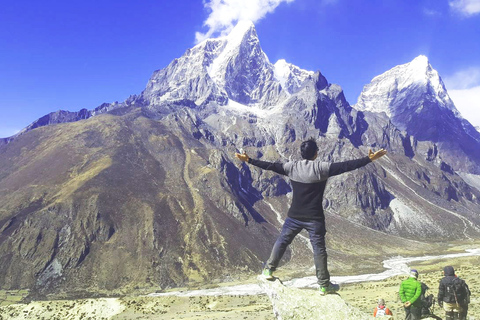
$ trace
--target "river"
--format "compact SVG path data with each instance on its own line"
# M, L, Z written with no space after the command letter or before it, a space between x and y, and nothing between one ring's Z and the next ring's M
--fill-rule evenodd
M369 281L378 281L402 274L409 275L409 263L420 261L425 261L437 259L448 259L471 256L480 256L480 249L468 249L465 253L448 254L432 256L410 257L394 257L384 261L383 265L385 269L383 272L375 274L369 274L346 276L331 277L332 282L340 284L364 282ZM209 296L232 295L258 295L264 293L261 287L256 284L244 284L242 285L228 286L209 289L193 290L177 291L162 293L153 293L148 296ZM314 288L318 287L315 276L294 279L284 282L284 285L299 288Z

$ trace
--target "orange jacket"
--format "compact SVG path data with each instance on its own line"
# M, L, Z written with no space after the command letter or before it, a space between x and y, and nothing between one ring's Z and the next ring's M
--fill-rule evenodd
M384 309L385 311L385 315L393 315L393 314L387 307L383 306L383 308L381 307L376 307L374 310L373 316L376 317L378 309Z

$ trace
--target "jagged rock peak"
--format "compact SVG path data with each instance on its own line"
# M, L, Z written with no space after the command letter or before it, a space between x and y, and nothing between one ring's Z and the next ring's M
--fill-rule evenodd
M241 53L242 48L260 51L256 53L262 53L268 63L268 59L261 51L258 36L257 36L254 24L250 21L240 21L227 36L217 39L224 43L224 46L219 54L208 67L208 73L213 80L218 84L224 85L226 81L225 77L226 77L227 68L232 67L231 63L233 59Z
M422 101L429 100L437 103L438 106L452 111L456 116L460 117L459 113L456 109L445 88L444 84L436 70L431 66L427 57L422 54L408 63L399 65L372 79L371 83L365 86L355 106L358 110L375 112L379 113L384 112L391 118L406 111L414 112L423 107Z
M218 56L212 59L212 61L207 67L208 74L217 86L224 89L230 99L245 105L254 104L258 104L266 107L277 104L281 100L286 97L286 93L282 92L280 84L275 78L274 73L274 68L266 55L262 50L260 44L254 25L251 21L240 21L230 33L229 35L223 38L218 39L224 42L222 49L218 51Z
M298 67L290 63L288 63L283 59L279 59L274 65L274 70L275 78L279 81L282 86L282 88L286 89L289 93L292 93L301 87L302 83L307 79L314 76L314 72L305 70Z
M164 69L155 72L142 95L144 100L157 105L167 101L186 99L193 101L198 105L214 101L221 105L225 104L230 100L246 105L257 104L265 108L276 105L287 96L286 91L282 90L280 83L275 79L274 68L261 48L260 43L252 21L240 21L227 36L202 41Z

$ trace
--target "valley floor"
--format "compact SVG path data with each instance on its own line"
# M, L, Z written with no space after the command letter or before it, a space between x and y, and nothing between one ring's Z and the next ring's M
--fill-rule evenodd
M458 258L448 261L425 261L421 263L409 265L420 272L419 280L425 283L429 288L426 295L433 294L436 300L439 282L443 276L443 267L447 265L453 265L457 275L466 281L472 293L467 320L480 320L480 279L478 276L480 273L480 256L473 257ZM405 313L398 294L399 286L401 282L407 276L396 276L382 281L350 284L343 287L340 294L347 302L363 311L372 313L378 299L382 298L386 301L386 305L392 310L395 319L404 319ZM432 310L435 315L444 318L445 314L436 301Z
M34 319L50 319L54 320L75 319L104 319L125 320L142 319L146 320L175 319L207 319L218 320L223 319L274 320L271 303L266 295L243 296L239 295L207 296L193 296L189 297L169 296L154 297L150 296L143 296L115 298L66 300L46 301L36 301L25 304L18 303L19 296L26 293L20 291L16 297L14 292L0 292L0 299L4 298L0 309L0 319L5 320ZM442 277L442 271L444 265L454 265L457 275L466 280L472 292L472 296L469 311L469 320L480 320L480 256L442 260L422 261L409 266L419 270L421 281L426 283L430 288L429 293L437 295L439 281ZM406 276L397 276L381 281L356 283L344 285L339 293L342 298L352 305L365 312L372 313L378 298L384 298L388 307L393 311L396 319L403 319L405 315L398 296L399 284ZM444 318L444 313L435 303L434 314Z

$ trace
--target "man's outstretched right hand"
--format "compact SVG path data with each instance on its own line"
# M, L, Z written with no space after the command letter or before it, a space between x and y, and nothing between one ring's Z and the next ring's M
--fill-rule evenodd
M370 148L368 155L371 161L374 161L382 157L387 154L387 151L383 149L380 150L374 153Z

